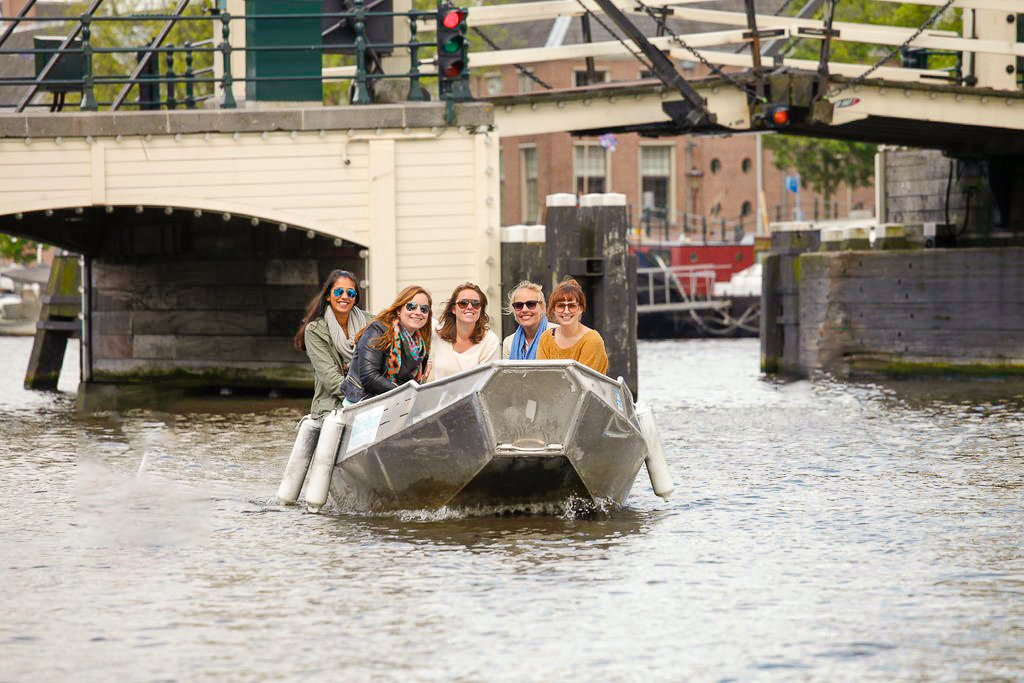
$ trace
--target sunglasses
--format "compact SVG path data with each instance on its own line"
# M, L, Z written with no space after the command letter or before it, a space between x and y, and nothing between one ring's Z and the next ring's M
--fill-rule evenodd
M562 301L554 304L554 309L559 311L563 310L568 312L572 312L578 309L579 305L576 301Z
M477 309L481 308L481 300L477 299L461 299L456 302L459 308L464 309L470 308Z
M425 315L430 313L431 309L429 305L422 304L418 304L413 301L409 301L404 305L405 310L412 312L419 308L420 312Z
M332 290L332 295L337 298L345 294L350 298L356 298L358 295L358 290L351 288L343 288L339 287Z
M511 305L513 309L517 311L521 310L525 307L529 310L534 310L541 302L538 300L529 300L527 301L513 302Z

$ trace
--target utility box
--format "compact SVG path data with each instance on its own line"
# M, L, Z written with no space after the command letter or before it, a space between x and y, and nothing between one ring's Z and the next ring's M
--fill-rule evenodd
M253 102L323 102L322 80L321 5L320 0L246 0L246 15L258 15L264 17L246 19L246 79L271 78L276 80L246 81L246 99ZM258 50L267 47L293 47L288 50Z
M80 92L83 88L82 81L84 77L84 55L81 51L61 53L54 67L40 86L40 90L57 93ZM37 78L62 44L66 37L59 36L34 36L34 49L39 50L52 50L52 52L34 52L35 62L35 73ZM81 50L82 44L80 40L72 40L66 49ZM50 83L50 81L78 81L75 83Z

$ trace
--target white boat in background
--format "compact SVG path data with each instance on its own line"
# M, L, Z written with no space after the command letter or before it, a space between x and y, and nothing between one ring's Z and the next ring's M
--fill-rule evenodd
M567 504L605 509L622 506L645 459L657 494L667 498L673 488L649 410L636 406L626 385L572 361L497 361L423 386L413 382L327 416L316 438L302 428L278 496L285 502L295 502L307 468L295 459L308 461L312 442L316 451L306 488L306 504L316 510L326 502L328 485L334 503L345 510L380 511L409 509L472 508L533 511Z
M34 335L41 308L40 292L46 285L49 275L49 265L37 264L32 266L12 266L0 270L0 335L11 336L27 336Z

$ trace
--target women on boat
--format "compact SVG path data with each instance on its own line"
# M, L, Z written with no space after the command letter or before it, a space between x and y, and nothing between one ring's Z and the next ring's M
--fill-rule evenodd
M446 308L434 332L433 349L433 367L431 379L441 379L500 358L501 344L497 336L489 328L490 319L486 311L487 297L477 285L468 282L456 287L446 304Z
M502 345L502 358L513 360L536 360L540 337L552 324L548 321L542 286L529 281L522 281L510 291L506 312L513 314L518 325L516 332L504 338Z
M537 354L537 359L575 360L601 373L607 373L608 359L603 340L598 332L582 324L580 320L586 308L586 297L578 282L571 278L566 278L552 292L547 314L558 323L558 327L542 333Z
M376 316L357 338L355 354L343 385L345 405L354 404L366 398L384 393L411 380L422 382L426 374L431 344L427 326L431 319L432 301L429 292L422 287L413 285L403 289L393 303Z
M355 350L355 337L370 321L370 316L357 306L360 296L356 276L349 271L338 269L332 271L324 281L319 291L308 303L305 316L292 342L297 349L306 352L314 371L314 394L310 414L314 420L318 420L331 411L341 407L344 397L342 385L350 366Z

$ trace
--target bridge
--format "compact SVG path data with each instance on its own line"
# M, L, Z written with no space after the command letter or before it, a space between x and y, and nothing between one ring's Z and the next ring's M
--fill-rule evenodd
M370 309L381 308L405 283L423 283L440 299L461 280L476 280L491 296L491 316L500 317L500 137L551 131L634 131L653 136L764 131L932 147L957 155L1007 158L1003 194L1023 189L1024 96L1018 83L1024 48L1019 36L1020 8L1014 0L917 0L935 12L918 28L833 22L834 2L809 1L795 17L760 12L751 0L740 13L689 0L557 0L470 8L469 24L480 27L581 15L601 24L616 40L546 48L469 52L472 68L620 55L648 65L655 78L497 97L476 104L463 100L469 73L442 77L441 97L434 93L438 59L434 47L437 12L417 11L397 0L391 13L375 13L358 0L325 14L319 3L297 3L289 20L296 33L282 35L267 28L272 17L255 2L222 0L211 15L191 12L185 0L163 14L103 18L98 0L69 26L24 10L17 17L0 19L0 60L33 55L39 68L0 82L0 220L0 230L71 249L85 256L83 381L87 384L154 383L188 386L301 387L310 381L305 359L287 346L305 299L327 270L344 265L363 276ZM958 54L957 71L900 66L898 54L917 48ZM844 63L831 58L829 46L843 42L883 46L875 64ZM119 19L155 28L144 45L99 39ZM790 59L773 48L788 39L821 41L820 60ZM57 46L10 47L19 35L56 26L68 33ZM673 66L681 58L705 63L709 76L686 80ZM959 32L932 28L943 11L962 12ZM328 47L321 30L325 18L345 27L345 36ZM630 17L661 17L655 35L637 33ZM129 54L136 63L125 75L123 61L99 71L103 55ZM715 29L680 33L678 21L714 25ZM1014 214L1007 224L1024 233L1024 217ZM391 26L384 39L373 35L382 24ZM788 113L781 123L772 116L781 107Z

